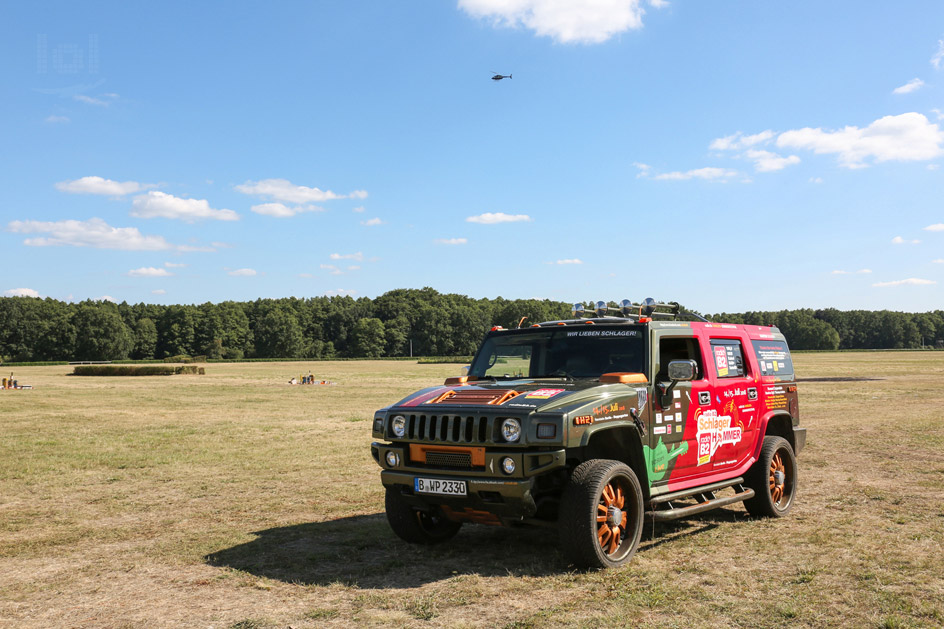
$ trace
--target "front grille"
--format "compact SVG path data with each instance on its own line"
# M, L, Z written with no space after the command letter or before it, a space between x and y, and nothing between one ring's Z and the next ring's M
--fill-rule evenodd
M471 455L466 453L426 452L426 464L431 466L442 467L461 468L468 469L472 467Z
M405 437L411 441L424 442L467 444L495 444L494 417L484 417L452 415L424 415L407 415L406 432Z

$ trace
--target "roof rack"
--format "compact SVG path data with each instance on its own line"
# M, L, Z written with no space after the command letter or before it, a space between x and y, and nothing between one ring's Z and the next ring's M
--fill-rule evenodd
M707 322L706 318L693 313L682 311L680 305L676 302L657 302L652 298L647 298L640 303L636 304L627 299L623 299L618 306L610 306L606 301L598 301L594 303L592 308L588 309L583 303L574 303L572 310L575 319L590 318L606 318L611 317L612 313L616 313L616 317L641 322L648 322L654 319L664 319L677 320L680 315L692 317L703 322Z

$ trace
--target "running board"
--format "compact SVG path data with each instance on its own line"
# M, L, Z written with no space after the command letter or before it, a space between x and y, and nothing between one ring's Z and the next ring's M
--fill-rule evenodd
M744 481L741 477L721 482L653 497L650 501L650 506L654 507L659 504L668 504L670 508L666 509L654 509L647 511L645 515L656 521L668 521L693 515L738 502L753 498L755 494L754 490L741 486ZM671 508L671 501L690 497L698 497L702 500L696 504L683 507ZM714 492L736 485L734 495L718 498L714 497Z

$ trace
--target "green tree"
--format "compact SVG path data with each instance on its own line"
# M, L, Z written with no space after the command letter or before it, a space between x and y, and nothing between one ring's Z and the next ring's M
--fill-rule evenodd
M116 360L127 359L134 344L132 333L122 319L116 306L107 302L94 302L88 301L78 305L74 318L76 333L75 359L80 360Z
M134 342L132 352L132 358L140 360L154 358L158 337L156 325L149 317L140 318L135 324L134 329Z
M255 354L260 357L281 358L290 358L299 357L303 348L303 337L296 317L291 310L280 306L273 306L256 325L254 332L255 340Z
M386 343L385 328L383 322L376 318L365 318L357 321L354 325L351 333L350 346L352 356L359 357L369 357L374 358L379 357L383 354Z

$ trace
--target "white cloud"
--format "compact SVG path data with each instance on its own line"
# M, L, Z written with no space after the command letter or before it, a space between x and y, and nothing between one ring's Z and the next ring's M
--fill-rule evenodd
M916 278L910 278L901 280L882 282L872 284L873 287L889 287L907 285L917 286L920 285L931 285L936 284L936 281Z
M940 69L942 66L942 60L944 60L944 40L938 40L938 48L937 50L930 60L931 65L936 69Z
M941 259L936 259L931 262L933 263L940 264L944 264L944 258L939 258Z
M328 264L321 264L320 267L321 269L329 271L332 275L341 275L344 273L341 269L334 265Z
M114 93L101 94L101 97L93 97L82 94L75 94L73 97L74 100L87 104L104 107L107 107L119 98L119 95Z
M312 205L298 205L290 207L278 202L272 202L253 206L250 211L263 215L281 218L291 217L303 212L320 212L325 210L321 207Z
M515 27L523 26L533 31L538 35L550 37L558 42L602 43L614 35L628 30L643 28L642 17L644 13L640 0L585 0L581 2L562 0L459 0L458 7L473 17L488 19L496 26ZM663 0L650 1L651 5L658 8L666 4Z
M339 289L335 290L325 291L325 296L351 296L357 294L356 290Z
M928 231L936 232L939 231L944 231L944 223L939 223L935 224L929 225L922 229Z
M329 256L331 260L345 260L347 259L357 261L363 261L363 256L362 252L358 252L351 254L343 254L333 253Z
M941 110L937 108L932 108L930 112L934 113L937 120L941 120L944 119L944 111Z
M740 132L721 138L715 139L708 147L713 150L739 150L767 142L774 137L775 133L771 130L767 130L753 135L744 135Z
M669 6L669 2L666 0L649 0L649 4L656 9L660 9Z
M801 161L799 157L795 155L791 155L787 157L783 157L770 151L753 149L748 149L745 154L750 159L755 161L755 170L759 172L771 172L781 170L787 166L799 163Z
M152 294L157 295L162 295L166 294L167 291L164 289L156 289L151 291Z
M870 269L864 268L857 271L855 272L858 274L871 274L872 270Z
M345 198L345 196L329 190L322 190L316 187L308 187L300 185L296 185L285 179L265 179L257 181L248 181L244 184L235 186L236 191L249 195L257 195L279 201L296 204L314 203ZM367 197L366 191L355 191L350 196L354 198L362 199Z
M361 269L361 266L357 265L352 265L347 267L347 271L351 272L353 271L357 271Z
M894 89L892 93L895 94L907 94L916 91L926 84L919 78L915 78Z
M36 290L28 288L17 288L15 289L11 289L4 292L4 296L11 297L40 297L40 294Z
M120 182L96 176L88 176L74 180L55 183L55 187L61 191L76 194L90 194L112 196L117 197L139 192L155 186L151 184L144 184L133 181Z
M364 206L357 206L352 209L353 212L358 213L362 213L366 210Z
M809 180L810 183L819 184L821 184L825 181L820 177L811 177Z
M96 301L117 303L116 299L113 297L109 295L104 295L94 299Z
M213 246L184 245L179 245L177 248L178 251L183 252L215 252L216 248Z
M147 267L142 267L140 268L131 270L126 274L132 277L169 277L174 274L163 268Z
M654 179L661 180L688 180L693 178L707 180L718 180L723 181L728 178L736 176L739 172L732 170L714 167L707 167L681 172L679 171L657 174Z
M249 268L238 269L229 271L228 275L236 277L250 277L255 276L259 273L253 269Z
M441 238L433 240L435 243L445 245L464 245L469 241L465 238Z
M560 259L555 262L555 264L560 265L579 265L584 264L582 260L576 258L572 259Z
M851 273L848 271L840 270L833 270L831 274L838 275L847 275ZM870 274L873 272L869 269L865 268L853 272L856 274Z
M185 263L178 263L166 262L165 261L164 266L168 268L183 268L187 266L187 264Z
M239 215L234 211L227 209L212 209L207 200L181 198L158 191L151 191L146 194L133 198L131 215L140 218L151 218L158 217L183 220L187 222L204 219L231 221L239 220Z
M368 226L377 226L385 223L379 217L375 217L370 219L366 221L360 221L361 225Z
M45 122L52 124L60 124L69 123L71 119L66 116L54 115L50 115L45 118Z
M930 160L943 154L944 132L939 130L938 125L930 123L924 115L914 112L893 116L886 116L875 121L865 128L850 126L834 131L824 131L820 128L806 128L787 131L779 135L776 142L777 146L811 150L818 154L836 154L841 166L849 168L867 167L866 160L872 159L876 162Z
M511 215L499 212L500 213L485 213L475 216L466 217L467 222L482 224L494 224L510 222L528 222L532 220L530 216L522 214L515 215Z
M938 170L940 166L939 164L928 164L926 168L931 171Z
M897 245L902 244L918 244L922 241L916 239L912 240L906 240L900 236L895 236L890 242Z
M844 270L834 270L833 269L832 274L837 275L845 275L849 274L849 272Z
M120 228L112 227L99 218L93 218L87 221L66 220L54 222L28 221L13 221L6 226L9 232L31 234L50 234L46 237L30 238L24 240L24 244L31 246L70 246L133 251L154 251L175 248L162 237L142 235L138 229L132 227Z
M638 169L637 178L641 178L648 177L651 171L651 166L647 164L638 162L634 162L633 165Z

